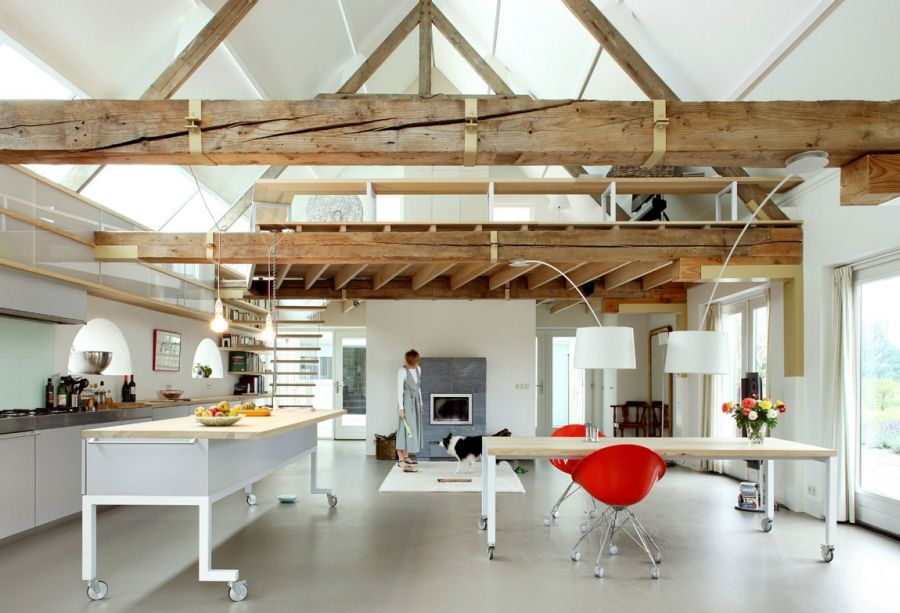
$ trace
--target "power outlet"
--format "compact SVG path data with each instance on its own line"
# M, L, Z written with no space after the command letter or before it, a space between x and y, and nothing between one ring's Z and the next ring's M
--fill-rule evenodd
M520 390L526 390L530 389L530 384L526 383L520 383L515 385L515 389Z
M816 495L816 487L810 484L807 488L807 494L810 496L815 497Z

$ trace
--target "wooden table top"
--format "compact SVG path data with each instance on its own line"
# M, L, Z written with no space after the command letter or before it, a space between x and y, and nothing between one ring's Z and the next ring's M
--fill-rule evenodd
M583 457L601 448L617 445L632 444L648 447L666 458L690 458L745 459L749 460L764 459L800 458L819 459L837 456L836 450L775 438L767 438L763 444L751 444L744 438L666 437L612 437L602 438L597 442L587 442L580 438L564 437L485 437L483 441L485 453L499 457L518 458L572 458Z
M123 438L182 439L189 438L226 440L251 439L262 439L305 427L344 415L346 410L276 409L269 417L244 417L232 426L214 427L202 425L191 416L147 422L83 430L82 438Z

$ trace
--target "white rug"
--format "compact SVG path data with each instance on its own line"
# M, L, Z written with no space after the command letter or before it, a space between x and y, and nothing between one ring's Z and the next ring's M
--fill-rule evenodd
M456 461L438 461L432 462L422 461L417 465L418 473L406 473L395 464L379 488L379 492L429 492L452 493L463 492L480 493L482 489L482 468L480 462L476 462L471 473L455 473ZM508 462L503 461L497 465L497 493L525 493L525 489L519 478ZM471 482L439 482L437 478L462 478L471 479Z

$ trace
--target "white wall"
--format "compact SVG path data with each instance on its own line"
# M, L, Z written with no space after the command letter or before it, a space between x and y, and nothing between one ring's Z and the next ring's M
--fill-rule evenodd
M137 394L138 400L159 400L158 390L165 389L167 385L185 391L185 398L231 394L238 378L228 375L220 379L192 379L193 356L202 338L209 338L217 343L217 335L211 332L207 322L162 313L89 296L87 304L87 316L89 320L98 317L108 319L118 326L127 341L138 390ZM152 371L153 329L160 329L182 333L181 367L179 372ZM70 348L74 338L81 326L68 326L56 325L55 329L54 372L66 373ZM116 392L116 399L122 383L122 377L116 376L93 375L86 377L93 383L102 380ZM224 352L220 352L227 371L227 361Z
M415 347L423 357L484 357L487 361L487 431L509 428L516 435L533 435L535 419L534 379L535 375L535 302L522 300L504 301L481 300L471 301L371 301L367 303L367 375L368 397L367 444L368 453L374 453L373 434L388 434L397 427L396 371L402 364L405 351ZM517 384L526 384L528 389L516 389Z

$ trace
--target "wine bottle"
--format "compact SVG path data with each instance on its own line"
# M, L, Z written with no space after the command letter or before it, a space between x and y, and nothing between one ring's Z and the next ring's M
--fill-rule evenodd
M57 386L56 393L56 406L61 407L67 407L67 395L66 388L61 379Z
M121 402L129 402L129 391L128 376L124 375L123 385L121 389Z
M47 383L45 387L45 408L52 409L54 405L55 399L55 393L54 388L52 382L52 378L48 378Z
M130 402L136 402L136 385L134 380L134 376L132 373L131 378L129 385L129 396Z

